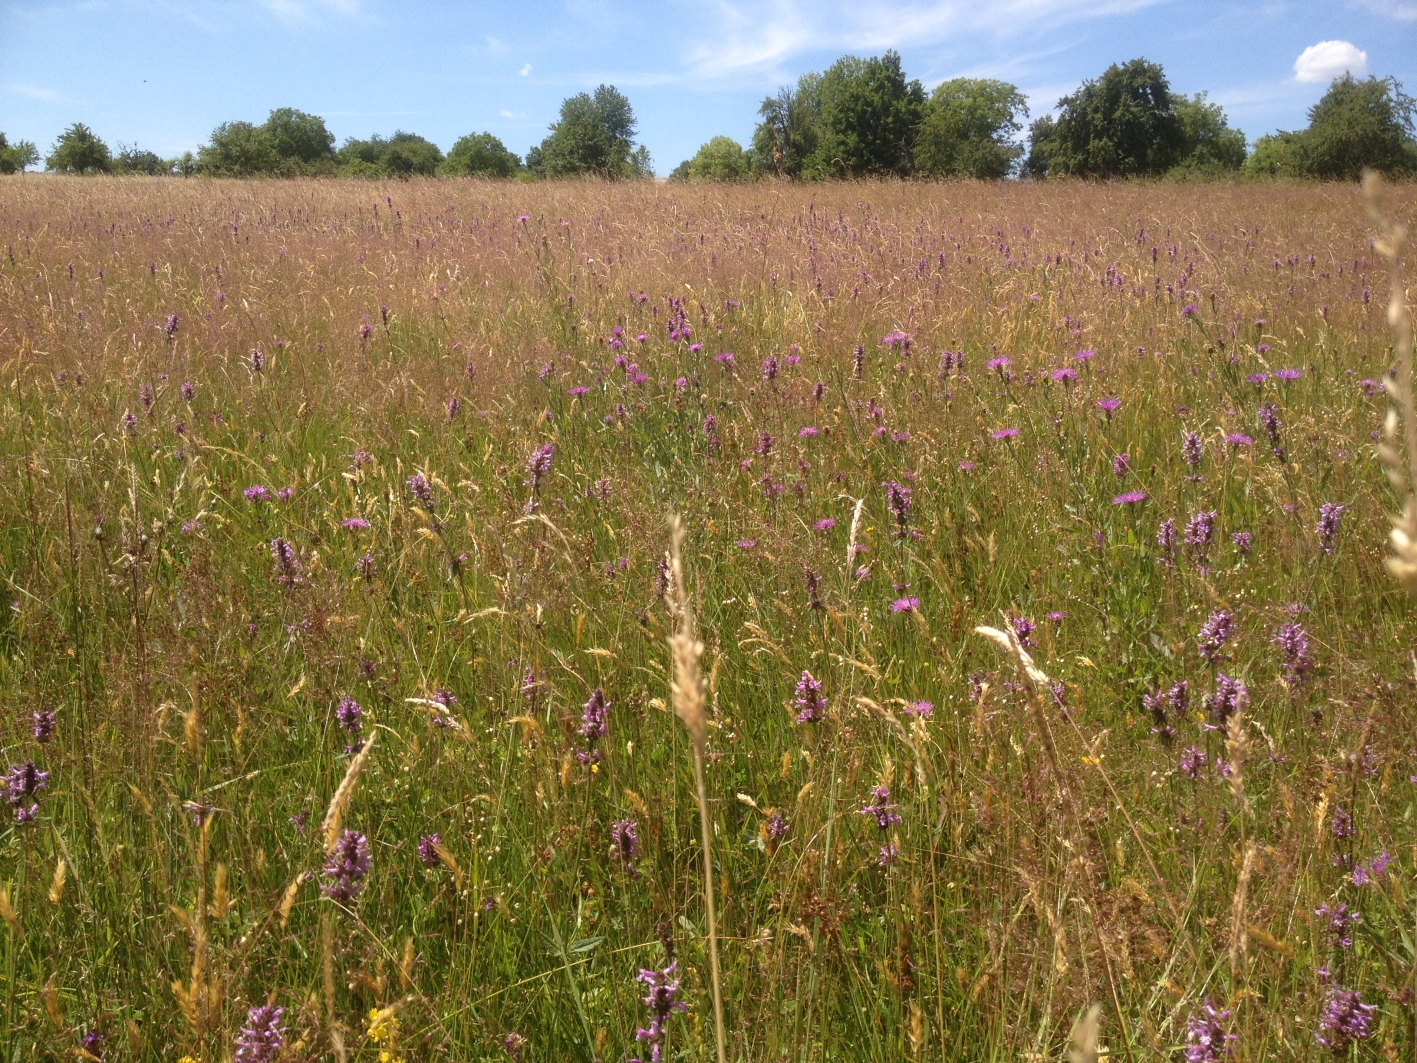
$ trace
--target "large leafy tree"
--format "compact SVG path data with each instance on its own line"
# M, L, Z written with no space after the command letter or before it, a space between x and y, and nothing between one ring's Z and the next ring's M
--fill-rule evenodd
M728 136L716 136L700 147L694 156L677 167L671 177L699 182L740 180L750 174L749 158L740 144Z
M11 174L23 171L39 161L39 155L36 147L32 142L21 140L11 145L4 134L0 132L0 174Z
M197 165L200 172L221 176L246 176L276 172L279 168L280 159L266 129L245 121L223 122L213 131L209 143L199 148Z
M795 89L784 87L775 95L766 98L759 109L761 121L755 130L750 149L750 162L754 169L780 176L797 177L802 175L820 140L820 89L823 75L809 72L800 77Z
M113 168L111 154L108 146L83 123L74 123L60 136L46 160L46 169L55 172L78 174L107 173Z
M113 161L114 172L130 174L160 175L172 173L174 163L163 159L152 151L138 148L136 145L126 146L119 144L120 152Z
M322 118L288 107L272 110L262 128L269 139L275 154L287 169L306 172L328 171L332 169L335 156L333 134L328 131Z
M913 165L912 154L925 100L924 90L918 81L906 81L899 54L889 50L884 56L865 59L849 56L841 58L822 74L819 91L820 134L818 143L805 168L807 175L854 177L910 173Z
M563 101L558 120L551 126L549 135L528 156L528 164L548 177L591 175L610 178L640 176L648 166L648 153L641 148L638 152L632 143L638 127L629 100L613 86L600 85L593 94L580 93Z
M1023 129L1019 118L1027 116L1028 110L1025 98L1014 85L997 80L958 78L943 83L936 87L925 105L914 149L915 168L926 176L995 179L1006 177L1023 155L1024 148L1013 139Z
M1397 175L1417 172L1417 142L1414 138L1414 112L1417 102L1403 92L1401 84L1392 78L1357 80L1347 73L1331 83L1329 90L1309 112L1310 125L1300 132L1283 131L1259 138L1245 167L1249 172L1263 175L1346 180L1356 179L1365 167Z
M1154 175L1167 171L1183 158L1186 137L1167 80L1160 65L1139 58L1121 65L1113 65L1098 79L1085 82L1077 92L1060 100L1057 119L1047 116L1031 126L1031 150L1026 170L1033 175L1128 176Z
M1214 174L1238 171L1248 156L1246 139L1242 131L1229 127L1227 118L1219 104L1207 103L1205 92L1191 97L1177 95L1172 98L1182 134L1181 155L1175 169L1184 173Z
M443 164L441 172L452 175L468 176L510 177L521 167L521 161L517 155L507 149L499 139L488 132L478 134L469 134L460 138L452 147Z

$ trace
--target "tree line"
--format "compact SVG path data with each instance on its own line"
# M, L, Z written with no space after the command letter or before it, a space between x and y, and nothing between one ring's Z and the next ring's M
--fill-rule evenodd
M1354 180L1365 166L1392 174L1417 174L1416 105L1394 78L1340 76L1309 112L1307 128L1261 136L1252 147L1207 95L1173 93L1161 66L1141 58L1113 66L1058 101L1057 110L1024 125L1030 111L1017 86L994 79L957 78L943 82L927 95L919 80L907 79L897 52L873 58L847 56L764 99L758 110L759 121L747 148L727 136L715 136L671 172L671 180L740 181L768 177L802 180L875 177L1003 179L1069 176L1099 178L1242 174ZM170 160L134 146L120 146L117 154L81 122L67 128L44 161L52 172L251 176L260 175L401 178L438 175L519 178L590 176L625 180L653 176L649 151L635 140L638 126L629 100L613 86L566 98L546 137L520 158L489 132L465 135L445 155L435 143L410 132L347 139L339 149L321 117L288 107L272 110L264 123L224 121L198 151ZM23 171L41 159L34 143L9 144L0 132L0 173Z

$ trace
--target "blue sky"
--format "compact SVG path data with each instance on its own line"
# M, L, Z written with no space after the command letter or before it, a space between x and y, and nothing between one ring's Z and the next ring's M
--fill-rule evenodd
M1110 63L1140 56L1162 63L1176 92L1208 91L1248 136L1304 125L1306 111L1340 70L1396 76L1417 96L1417 0L1216 0L520 0L0 0L0 131L48 149L65 125L82 120L113 146L132 143L168 156L197 147L223 119L262 120L271 108L288 105L322 115L338 139L406 129L447 147L461 134L489 130L520 155L541 139L564 97L606 81L629 95L658 172L665 173L714 134L749 140L761 98L804 72L823 68L840 55L900 51L907 73L929 86L955 76L997 77L1013 82L1027 93L1035 117Z

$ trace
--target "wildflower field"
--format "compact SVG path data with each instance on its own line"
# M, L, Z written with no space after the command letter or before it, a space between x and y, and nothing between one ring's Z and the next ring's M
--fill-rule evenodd
M1356 186L1026 183L671 186L650 184L11 178L0 183L0 741L6 778L0 844L0 1040L6 1060L712 1060L715 1042L695 764L671 694L670 514L683 520L682 575L704 649L705 763L727 1058L734 1060L1053 1060L1091 1004L1110 1059L1410 1059L1417 1048L1417 628L1413 606L1381 564L1394 494L1374 457L1392 359L1385 270ZM1417 215L1413 186L1397 187L1395 214Z

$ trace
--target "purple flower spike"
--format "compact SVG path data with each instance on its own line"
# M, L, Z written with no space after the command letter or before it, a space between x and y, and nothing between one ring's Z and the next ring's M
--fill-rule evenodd
M823 684L812 676L809 671L804 671L797 684L793 704L799 710L796 719L797 724L818 723L824 718L828 704L827 700L823 695Z
M634 820L624 819L613 822L610 829L611 851L631 873L635 871L634 864L639 855L638 825Z
M1320 1018L1316 1038L1317 1042L1338 1052L1346 1049L1355 1042L1367 1039L1372 1033L1371 1022L1377 1006L1362 1003L1360 992L1332 986Z
M282 1025L283 1009L272 1004L249 1008L245 1023L238 1034L235 1044L235 1060L239 1063L274 1063L284 1046L284 1030Z
M1321 505L1316 531L1322 548L1325 553L1330 555L1334 553L1336 538L1346 506L1338 503L1328 502Z
M1193 1012L1188 1019L1187 1030L1187 1041L1184 1051L1187 1063L1215 1063L1231 1055L1231 1043L1237 1040L1237 1036L1226 1031L1224 1024L1231 1014L1229 1010L1216 1010L1207 999L1203 1004L1200 1012Z
M329 861L322 870L326 880L322 888L327 896L341 904L347 904L353 901L361 891L370 868L370 849L366 836L359 832L346 829L341 834L329 856Z
M902 818L897 810L898 806L891 802L891 794L889 788L882 786L876 786L871 790L872 800L858 810L858 814L873 818L878 829L884 831L889 830L891 826L902 822Z
M440 836L436 833L421 836L419 841L417 850L419 859L423 866L430 869L435 868L439 865L441 858L437 850L441 843Z

